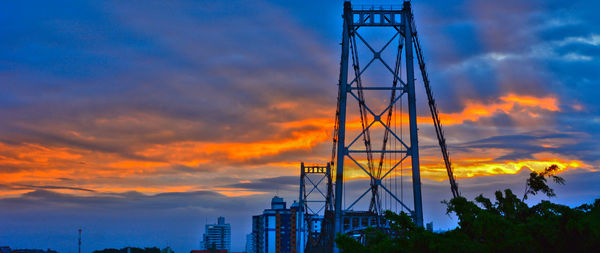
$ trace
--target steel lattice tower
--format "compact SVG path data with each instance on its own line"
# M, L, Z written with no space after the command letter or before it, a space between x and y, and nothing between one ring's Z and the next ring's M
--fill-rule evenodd
M416 104L414 58L418 62L438 142L441 149L453 196L460 196L454 178L452 168L436 106L430 86L423 56L415 25L410 2L406 1L401 7L387 6L354 7L347 0L344 4L343 22L342 47L338 88L338 102L334 133L334 145L332 155L332 162L335 166L334 225L334 233L347 233L349 229L361 229L366 226L384 227L386 222L381 220L382 210L380 196L382 192L409 211L418 226L423 226L423 212L422 205ZM413 208L410 208L381 182L387 177L394 174L398 166L410 156L412 178ZM370 178L370 186L347 208L343 206L345 161L358 168ZM392 129L390 122L394 106L405 98L408 105L408 115L409 141L406 141ZM374 62L380 62L393 79L392 85L363 85L362 81L364 74ZM376 27L392 30L393 35L382 48L376 49L361 35L362 31ZM358 102L362 129L357 136L346 139L347 129L347 108L350 102ZM383 91L392 93L388 105L382 112L376 111L365 101L364 92ZM396 38L398 42L395 69L390 66L381 55ZM383 144L380 149L372 147L371 130L375 124L384 127ZM360 41L370 52L370 60L362 69L359 63L357 47ZM352 212L352 207L370 192L371 201L368 212ZM390 166L382 170L383 158L391 154L400 155L400 159L394 159ZM367 155L366 162L360 162L354 156ZM388 138L402 145L389 147ZM358 148L359 139L363 139L364 149ZM377 168L374 156L378 156L380 160ZM405 73L406 79L402 79L401 71ZM383 97L378 101L386 101ZM355 223L360 225L354 228ZM353 71L353 77L349 78Z
M459 196L458 188L453 175L453 171L444 135L431 89L423 55L417 33L410 2L405 0L401 7L389 6L361 6L354 8L348 0L344 4L338 97L333 138L333 147L331 161L325 166L306 166L301 164L299 201L294 218L296 229L294 252L326 252L337 251L333 242L336 234L359 233L368 227L377 227L385 230L388 225L382 217L382 204L380 198L382 194L397 206L409 212L418 226L423 226L423 215L420 173L414 61L417 60L426 94L434 128L449 179L451 191L454 197ZM347 207L343 206L345 199L344 177L345 161L358 168L369 177L369 187ZM392 190L390 177L397 175L398 165L402 176L402 163L410 157L412 180L413 208L408 207ZM374 62L379 62L384 66L384 70L392 80L391 85L375 84L363 85L364 74ZM350 102L358 102L362 132L346 140L347 128L347 108ZM378 51L361 35L362 31L376 27L392 31L393 35ZM385 109L377 112L365 99L365 92L390 92L389 100L379 98L374 102L384 102ZM405 140L402 131L402 104L404 100L408 106L409 141ZM398 44L393 69L385 60L382 54L396 40ZM373 148L372 130L375 125L381 126L384 131L380 148ZM361 68L359 61L358 41L366 47L371 57L367 64ZM368 211L354 211L353 207L370 192L371 198ZM397 124L392 125L392 120L396 115L396 107L400 103L400 135L397 134ZM314 211L308 203L317 203L322 204ZM314 182L309 176L315 174L321 177ZM326 181L326 190L322 191L318 186ZM361 155L366 155L366 165L364 160L356 159ZM358 148L361 138L365 149ZM320 224L320 232L316 230L315 224ZM333 187L333 174L335 174L335 191ZM386 187L384 180L388 180L390 188ZM310 196L317 192L316 200ZM353 77L349 80L349 75L353 73ZM306 187L310 183L308 192Z
M300 179L300 187L298 207L298 211L296 217L297 230L295 240L297 245L291 252L330 252L333 246L333 239L331 231L333 231L332 217L333 201L332 177L330 163L324 166L312 165L307 166L301 162Z
M375 215L380 215L378 206L379 198L378 189L382 189L396 200L405 208L410 211L417 225L422 226L423 222L417 125L412 40L413 42L412 15L409 2L405 2L402 9L367 8L359 9L353 9L350 2L345 2L343 18L344 22L342 41L342 55L339 82L339 91L337 121L337 151L335 195L335 233L344 233L343 222L342 218L347 210L343 209L342 202L344 178L344 162L346 157L368 175L371 181L370 187L349 207L351 207L368 193L372 193L371 207L372 211L374 206ZM408 157L411 157L414 209L408 207L390 190L381 183L384 178L394 171L396 167ZM402 98L405 93L407 98L410 136L410 143L406 144L390 127L388 123L382 120L385 114L392 110L392 106ZM358 153L364 153L370 155L368 167L372 167L372 155L386 153L403 153L404 157L399 161L382 176L373 175L373 171L357 161L353 156ZM389 70L394 80L394 86L364 87L361 83L361 78L364 73L374 61L379 61ZM397 70L393 70L380 55L397 36L401 36L398 42L404 44L406 82L401 80ZM346 109L348 102L348 95L359 103L363 125L363 130L355 139L346 145ZM405 151L380 149L372 149L369 130L376 123L381 124L389 134L404 146ZM379 50L374 49L357 30L362 27L388 27L396 30L394 35L384 47ZM397 96L393 96L389 106L381 112L374 112L365 101L361 93L372 90L381 90L401 93ZM372 58L364 68L357 67L356 38L366 45L372 53ZM351 53L355 77L348 83L349 65L349 57ZM365 144L365 150L355 148L356 141L362 137ZM367 114L374 119L370 122L364 122L369 118L363 115Z

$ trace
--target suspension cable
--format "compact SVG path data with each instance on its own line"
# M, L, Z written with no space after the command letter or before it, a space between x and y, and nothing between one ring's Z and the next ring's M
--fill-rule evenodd
M418 37L416 31L412 31L412 26L409 26L410 31L414 33L413 40L413 44L415 45L415 49L417 58L421 72L422 77L428 99L428 103L435 129L439 145L441 150L450 184L452 193L454 198L460 196L458 189L458 187L453 174L453 170L442 127L439 117L439 113L431 90L430 83L426 69L423 55Z
M400 196L400 200L404 203L404 198L403 177L403 166L404 162L403 161L400 165L400 192L401 190ZM401 101L400 106L400 138L403 139L404 139L403 132L404 125L403 124L403 101ZM402 150L404 147L401 145L400 145ZM405 207L401 207L402 210Z

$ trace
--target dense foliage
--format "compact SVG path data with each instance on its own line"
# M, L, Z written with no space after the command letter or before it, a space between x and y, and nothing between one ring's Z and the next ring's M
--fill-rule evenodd
M564 184L564 179L555 175L558 167L552 166L540 173L532 172L527 180L527 190L521 200L510 189L495 192L495 202L481 195L470 201L463 197L458 197L446 202L447 212L456 214L459 219L459 225L456 229L440 233L431 232L415 225L407 213L396 214L388 211L384 214L390 223L390 230L385 232L372 228L365 232L365 246L347 235L338 235L336 243L343 252L506 252L598 252L600 248L600 199L596 199L593 204L585 204L574 208L545 201L530 207L524 201L530 195L542 193L550 197L555 195L553 190L546 184L546 178L552 178L554 182Z

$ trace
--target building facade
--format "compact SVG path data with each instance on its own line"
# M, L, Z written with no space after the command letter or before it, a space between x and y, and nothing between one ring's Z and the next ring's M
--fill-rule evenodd
M205 232L201 244L201 248L205 250L224 250L228 252L231 250L231 228L229 223L225 223L225 217L219 217L217 224L205 224Z
M281 198L277 196L272 198L270 209L265 209L261 215L252 216L252 234L251 238L253 248L247 252L258 253L290 253L291 251L292 225L291 210L286 208L286 202Z
M245 247L246 253L256 253L255 250L256 248L254 240L253 235L252 233L246 235L246 245Z

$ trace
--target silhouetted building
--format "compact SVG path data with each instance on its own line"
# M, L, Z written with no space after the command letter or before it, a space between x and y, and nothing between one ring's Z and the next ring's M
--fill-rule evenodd
M12 253L57 253L59 252L49 249L45 250L37 249L16 249L12 250Z
M147 247L143 248L135 247L126 247L120 249L108 248L101 250L95 250L91 253L161 253L161 249L157 247Z
M226 250L191 250L190 253L227 253L230 251Z
M253 244L253 248L246 251L254 253L289 253L291 249L291 210L286 208L286 202L281 198L277 196L272 198L270 209L265 209L262 215L253 216L252 223L252 236L251 240Z
M426 224L426 230L432 232L433 232L433 222L430 222Z
M12 251L10 247L6 246L0 246L0 253L11 253Z
M225 217L219 217L217 224L205 224L205 232L201 244L201 248L204 250L214 249L219 250L224 250L229 253L231 246L231 228L229 223L225 223Z

